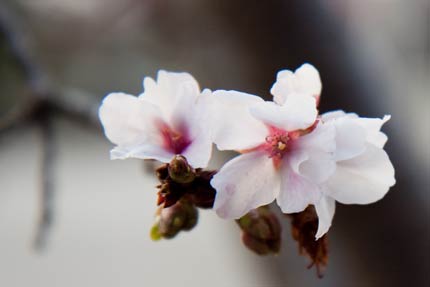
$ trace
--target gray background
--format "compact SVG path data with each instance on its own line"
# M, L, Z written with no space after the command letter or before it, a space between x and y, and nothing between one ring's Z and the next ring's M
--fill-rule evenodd
M321 110L326 111L339 108L366 116L392 115L392 119L383 129L389 136L387 148L396 170L397 184L382 201L368 206L338 206L330 236L330 261L324 280L317 279L314 270L306 270L307 260L298 255L297 246L290 236L288 221L284 222L284 241L282 253L276 257L259 257L249 252L240 244L239 231L233 222L223 221L210 211L201 212L200 224L191 232L182 234L172 241L151 242L148 236L155 209L155 180L138 160L109 161L108 154L111 145L104 137L98 124L74 117L60 110L49 114L53 123L55 155L52 166L54 171L54 220L45 251L37 252L32 247L39 211L43 142L39 126L31 120L0 133L0 286L198 286L407 286L425 286L429 284L430 259L429 196L430 156L429 98L430 78L430 3L425 0L404 1L396 0L244 1L174 0L0 0L2 18L13 23L17 37L34 64L42 71L44 78L67 102L83 105L92 113L103 96L111 91L140 92L143 75L155 76L157 69L191 72L204 87L242 90L269 98L268 92L278 70L285 68L293 69L308 60L320 70L323 83ZM0 57L0 110L2 117L29 104L28 97L32 92L7 50L7 41L3 39ZM216 153L212 166L218 166L227 159Z

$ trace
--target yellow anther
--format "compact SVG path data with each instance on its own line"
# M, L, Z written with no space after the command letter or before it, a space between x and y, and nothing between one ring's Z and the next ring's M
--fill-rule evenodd
M282 151L283 150L286 148L286 144L284 142L280 141L279 141L277 145L277 148Z

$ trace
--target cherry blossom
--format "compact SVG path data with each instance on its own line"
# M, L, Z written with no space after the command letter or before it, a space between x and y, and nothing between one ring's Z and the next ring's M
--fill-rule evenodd
M394 175L394 169L383 147L387 139L386 135L379 130L390 117L386 115L383 119L371 118L360 118L355 114L346 114L340 110L322 115L322 122L335 126L336 136L336 148L334 154L334 158L336 162L336 172L330 177L328 181L319 185L324 196L315 204L319 219L319 227L315 238L319 238L329 230L335 210L335 200L347 204L368 204L381 199L395 182ZM304 64L294 72L287 70L278 72L276 81L271 90L275 102L282 105L291 94L300 94L304 96L313 96L319 103L322 86L319 74L316 68L309 64Z
M211 184L217 191L214 208L219 216L225 218L239 218L252 209L268 204L275 199L284 213L293 213L302 211L310 204L315 204L320 201L322 195L319 185L327 180L335 171L335 162L333 156L335 149L335 127L331 125L325 125L317 119L316 98L292 93L287 97L282 105L272 102L265 102L257 96L234 91L214 91L213 96L213 110L222 109L222 113L212 113L214 117L213 122L214 141L219 150L235 150L243 153L225 164L213 178Z
M146 77L143 82L144 92L137 97L123 93L111 93L105 97L99 111L99 116L103 126L106 137L117 146L111 150L111 159L139 158L144 159L154 159L164 162L169 162L177 153L185 156L190 164L195 167L206 167L211 155L212 143L210 133L207 127L207 105L205 99L210 93L209 89L201 92L198 83L189 73L178 73L159 71L156 82L152 78Z
M316 107L319 101L322 86L318 71L311 64L304 64L294 72L287 70L280 71L271 90L275 102L264 102L260 97L233 91L216 91L213 95L214 107L224 110L221 117L215 117L213 125L215 143L220 150L235 150L243 153L225 164L211 182L217 191L214 207L220 217L229 218L239 218L250 210L269 203L275 199L284 213L294 213L303 211L310 204L315 206L319 221L316 239L324 235L330 227L335 211L335 201L346 204L369 204L382 198L395 183L394 169L387 154L383 149L387 136L379 130L390 117L386 115L383 119L371 118L361 118L354 114L347 114L341 111L330 112L318 117Z
M319 219L319 225L316 238L320 238L330 228L335 209L335 201L345 204L369 204L379 200L388 192L389 188L395 184L394 169L387 154L383 148L387 140L387 136L380 131L382 125L390 119L390 116L386 116L381 119L375 118L361 118L354 114L347 114L341 111L327 113L322 115L322 120L325 124L334 126L336 131L336 149L334 155L336 162L336 171L328 180L321 185L321 189L324 195L315 206Z

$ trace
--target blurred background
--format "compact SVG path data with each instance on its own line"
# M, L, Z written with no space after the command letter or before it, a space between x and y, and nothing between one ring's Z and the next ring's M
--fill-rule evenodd
M0 0L0 286L254 286L430 286L430 78L430 0L341 0L291 1L124 0ZM289 223L285 221L282 253L275 257L259 257L247 250L240 242L240 232L234 222L223 221L210 211L200 212L200 223L192 232L182 233L172 241L151 242L148 235L154 219L156 192L156 181L138 160L109 161L109 151L112 146L104 137L97 118L97 108L103 96L112 91L122 91L134 94L141 92L143 75L155 77L157 70L188 71L205 87L212 89L237 89L269 98L269 90L279 69L294 69L308 61L319 69L323 83L321 111L340 109L371 117L393 116L383 129L390 136L386 147L396 169L397 184L382 201L366 206L337 206L334 223L329 233L330 247L329 265L323 279L318 279L314 270L306 270L308 260L298 255L297 244L291 239ZM212 166L217 167L226 159L216 153Z

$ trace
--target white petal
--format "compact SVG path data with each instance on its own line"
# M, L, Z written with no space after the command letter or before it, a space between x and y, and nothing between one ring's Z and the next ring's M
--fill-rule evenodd
M300 165L304 162L309 159L309 155L306 150L296 150L287 155L289 157L283 161L285 161L284 165L285 164L287 164L291 168L294 173L300 174Z
M282 70L277 73L277 79L275 83L273 85L270 91L270 92L274 97L273 99L277 104L282 105L284 104L288 96L291 91L294 91L294 77L295 77L293 72L289 70Z
M263 153L259 152L251 152L239 156L226 163L212 179L211 184L217 192L214 204L214 208L219 216L223 218L239 218L254 208L271 203L279 193L279 175L274 166L272 160Z
M211 113L213 108L212 93L209 89L205 89L197 99L190 101L184 98L183 105L183 109L182 114L184 114L185 121L188 126L191 137L194 138L198 137L199 135L203 133L212 137L212 126L211 119L212 121ZM173 125L181 120L178 118L173 124Z
M264 102L260 97L235 91L229 91L219 90L212 93L212 108L210 112L212 116L211 123L213 134L213 139L219 150L243 150L253 148L264 142L268 132L267 127L249 114L249 106Z
M139 158L140 159L154 159L165 163L170 162L174 155L173 153L165 149L160 145L158 145L143 143L135 145L127 146L118 146L111 150L110 154L110 158L113 159Z
M377 118L361 118L357 119L360 125L361 125L365 128L367 132L367 136L366 138L369 143L373 144L378 147L383 148L387 140L387 136L383 133L380 130L383 124L387 122L391 117L392 116L386 115L381 119Z
M333 153L334 153L336 147L335 140L335 130L332 125L324 124L320 122L312 132L299 138L292 143L292 148L290 156L290 163L293 167L294 171L314 183L321 183L327 180L335 171L336 165ZM298 153L305 154L306 158L295 168L293 163L291 161L293 155Z
M337 127L341 123L346 123L349 125L355 124L361 126L365 131L365 141L374 145L382 148L385 144L387 140L387 136L383 133L380 130L383 124L387 122L392 116L386 115L381 119L377 118L363 118L353 113L346 113L342 111L334 111L326 113L321 116L323 121L326 122L336 123ZM353 131L349 132L345 126L342 133L343 135L348 136L348 134L353 137L358 138L358 136L353 134L357 131ZM357 130L357 127L351 129ZM361 137L362 132L359 132ZM354 142L351 138L351 143ZM342 158L342 156L339 157Z
M132 145L140 143L148 138L148 133L153 132L153 124L158 118L159 110L153 104L140 100L134 96L121 93L112 93L105 97L99 110L99 115L106 137L113 143L119 145Z
M344 117L353 118L358 118L358 115L354 113L345 113L344 111L340 110L334 110L336 111L332 111L322 114L321 117L324 122L326 122L335 119Z
M336 130L336 148L335 157L337 161L349 159L359 155L365 151L366 147L366 139L367 135L365 128L358 124L357 121L359 119L352 119L347 117L343 117L330 122L335 126Z
M332 223L332 221L335 211L335 200L332 198L327 196L323 196L319 201L319 202L315 204L315 209L318 216L319 223L318 224L318 229L316 235L316 240L317 240L323 236L329 229Z
M394 169L385 151L373 145L368 144L364 153L354 158L347 160L338 162L336 171L332 177L324 185L324 192L338 201L345 204L367 204L372 203L380 199L388 192L389 188L395 184Z
M170 124L178 120L183 121L185 116L187 115L186 111L190 112L188 109L193 102L196 101L200 93L200 89L196 80L189 73L177 73L160 70L158 73L156 83L152 78L146 77L143 82L144 88L144 93L140 95L140 97L152 103L160 108L166 121Z
M281 184L279 196L277 198L277 203L281 208L282 212L287 213L294 213L303 211L309 204L313 204L319 201L321 194L319 187L314 183L299 174L295 172L293 168L289 162L291 160L287 160L282 163L281 172ZM299 162L300 160L294 161Z
M325 182L336 170L336 164L332 155L324 152L313 151L308 153L308 159L302 162L299 167L299 174L307 179L312 182L318 184Z
M315 122L317 115L316 102L314 98L310 97L304 97L300 95L290 95L284 104L281 106L272 102L268 102L260 103L251 107L250 110L251 114L256 118L271 126L274 126L287 131L293 131L307 128Z
M305 150L314 150L326 152L334 152L336 148L336 144L335 139L336 134L334 126L327 124L319 122L313 131L305 135L300 137L296 140L294 144L296 149Z
M159 117L160 112L158 108L152 104L140 98L122 93L112 93L105 97L99 111L99 116L105 132L106 137L113 143L117 145L111 152L111 159L124 159L130 157L149 159L156 159L163 162L168 162L172 156L170 152L162 148L161 139L160 135L155 123L160 120Z
M318 71L312 65L308 64L304 64L293 73L289 70L285 70L278 72L276 81L271 89L271 93L274 97L274 101L282 106L291 94L300 94L304 96L310 96L317 97L321 94L321 90L322 86L320 77Z

